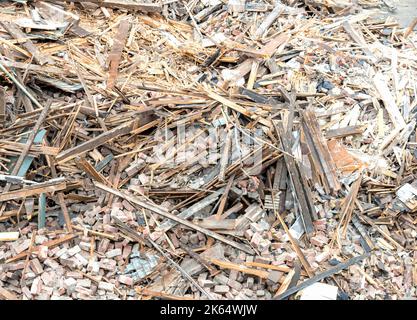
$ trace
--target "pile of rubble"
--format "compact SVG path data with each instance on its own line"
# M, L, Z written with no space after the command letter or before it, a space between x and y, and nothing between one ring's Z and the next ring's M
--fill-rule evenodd
M196 0L184 1L27 1L0 2L0 299L400 299L417 297L417 185L416 178L417 53L415 28L417 20L404 29L391 18L381 20L377 8L390 5L387 0L295 1Z

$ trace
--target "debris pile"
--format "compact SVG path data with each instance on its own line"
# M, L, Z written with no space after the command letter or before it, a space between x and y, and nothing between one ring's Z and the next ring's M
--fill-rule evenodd
M391 5L386 0L294 1L197 0L141 1L132 0L74 1L23 1L0 2L0 299L392 299L417 298L417 184L416 179L417 51L416 21L404 29L392 18L379 19L378 8Z

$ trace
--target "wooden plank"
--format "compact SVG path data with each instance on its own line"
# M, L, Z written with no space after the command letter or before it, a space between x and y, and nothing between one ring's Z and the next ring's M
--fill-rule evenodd
M277 48L281 46L289 41L290 37L288 34L284 33L278 35L268 42L264 47L257 51L259 53L258 54L262 55L264 59L268 59L272 57L275 53L276 55Z
M17 25L12 22L0 21L0 25L14 38L22 42L23 47L32 55L34 59L38 64L43 65L47 63L53 63L53 60L50 58L45 56L45 54L41 53L39 50L28 37L25 33L23 33Z
M279 16L283 11L282 4L279 2L277 2L274 8L259 26L256 30L254 35L256 39L258 39L263 36L263 35L266 31L273 23Z
M230 130L227 134L223 145L223 149L220 160L220 171L218 177L219 181L223 182L225 178L225 176L229 162L230 162L230 153L232 142L232 131Z
M365 251L367 252L375 249L376 247L371 238L368 234L365 228L360 222L357 216L353 214L352 218L352 222L355 227L358 231L365 242L365 247L367 246L369 248L365 248Z
M201 227L212 230L220 229L223 230L234 230L236 227L236 219L230 219L218 220L214 218L210 219L210 218L202 220L196 221L194 222Z
M217 219L221 219L226 203L228 199L229 192L232 186L234 181L235 175L232 175L229 179L224 192L222 196L221 197L218 209L216 213L216 217Z
M20 170L23 163L26 159L27 154L29 151L34 141L37 136L41 126L45 119L48 114L50 106L50 103L47 103L45 107L43 109L37 120L33 129L31 130L28 138L24 148L22 152L16 162L11 173L11 175L18 175L19 171Z
M29 186L25 187L21 189L12 191L4 192L0 195L0 202L11 200L19 199L36 195L47 192L53 192L65 189L67 185L65 178L56 178L58 179L53 179L49 181Z
M19 232L0 232L0 242L11 241L16 241L19 237Z
M290 241L290 242L300 261L307 273L309 277L311 277L315 275L314 271L306 258L299 245L297 240L293 237L285 222L282 218L280 213L275 209L274 208L274 212ZM272 192L272 200L274 196ZM275 203L274 206L276 208Z
M113 46L108 58L109 62L109 75L107 81L107 89L111 90L114 86L116 84L116 80L118 75L118 68L121 60L121 56L126 43L129 32L130 26L130 22L127 20L122 20L119 25L118 30L114 39Z
M39 199L39 204L38 223L38 228L41 229L45 227L46 219L46 195L45 193L41 193Z
M241 264L238 264L214 258L208 257L206 258L212 263L223 269L235 270L236 271L242 272L242 273L256 276L262 279L267 279L269 274L269 272L262 270L255 269L249 268Z
M56 156L59 152L59 148L49 147L41 145L32 145L29 151L29 153L37 155L39 154ZM0 140L0 145L2 149L18 152L20 153L24 148L25 144L20 142L16 142L4 140ZM38 143L42 141L38 141L35 137L34 143ZM38 134L39 137L40 135L39 133L43 132L46 133L46 131L41 130ZM26 138L21 140L26 141Z
M274 265L256 262L244 262L244 265L250 267L255 267L273 270L279 271L287 273L291 272L293 269L285 265ZM304 272L300 273L305 276L308 275Z

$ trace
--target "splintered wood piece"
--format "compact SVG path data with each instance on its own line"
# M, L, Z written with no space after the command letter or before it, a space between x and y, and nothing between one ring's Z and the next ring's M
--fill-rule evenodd
M357 229L361 236L364 240L366 245L368 246L367 251L370 251L375 249L376 247L372 240L368 234L365 228L360 222L357 216L353 214L352 218L352 222L356 229Z
M78 145L72 148L63 151L56 156L56 160L58 164L65 162L74 158L82 155L86 152L96 148L104 144L117 137L127 134L135 129L137 123L136 119L122 124L93 138Z
M200 227L190 222L168 212L156 205L149 203L143 201L136 197L131 195L126 192L122 192L102 184L98 182L93 182L95 186L102 190L113 194L128 201L138 205L153 212L157 214L165 217L183 225L190 228L200 232L219 241L220 241L249 254L253 254L253 250L249 247L228 239L214 232Z
M336 173L336 169L325 139L322 134L316 117L310 108L303 113L302 124L303 131L314 167L318 172L321 181L322 181L327 192L335 194L341 187Z
M334 267L315 276L305 281L300 284L290 288L281 294L272 299L280 300L284 299L289 296L315 283L333 275L353 265L358 263L369 256L369 254L365 254L358 256L354 257L343 263L340 263Z
M223 97L214 92L209 89L206 89L207 95L214 100L215 100L230 108L231 109L236 111L254 120L258 120L259 122L260 123L268 127L272 124L267 120L263 118L256 116L253 112L249 111L235 103L226 98Z
M404 37L404 39L408 38L408 36L412 33L414 29L417 25L417 17L415 17L411 22L407 28L405 29L403 37Z
M94 3L101 7L114 8L122 8L132 10L136 10L146 12L162 12L162 5L158 3L149 3L132 0L88 0L88 2ZM57 3L61 3L66 1L64 0L45 0L48 2ZM81 3L86 2L85 0L72 0L71 2Z
M301 250L297 241L292 235L285 222L282 218L278 211L274 209L275 214L288 237L292 246L298 257L306 272L309 277L313 277L315 274L310 264Z
M45 56L45 54L41 53L39 50L28 37L25 33L23 33L17 25L12 22L2 21L0 21L0 25L14 38L19 40L20 41L24 41L22 44L25 49L32 54L34 59L38 64L43 65L47 63L51 63L54 61L53 60Z
M72 227L77 230L82 232L87 233L93 236L97 236L107 238L113 241L116 241L118 236L105 233L92 230L86 228L78 225L73 225Z
M255 267L273 270L289 273L293 271L294 270L285 265L280 266L282 265L276 266L278 265L273 265L256 262L244 262L244 265L250 267ZM308 275L306 274L308 273L302 272L300 273L304 276Z
M267 279L270 272L261 270L249 268L243 265L230 262L214 258L208 257L207 259L212 263L223 269L235 270L243 273L253 275L258 277L262 279Z
M259 68L259 62L257 61L253 61L249 78L247 84L247 89L252 90L254 86L257 76Z
M222 219L222 215L228 198L229 192L233 184L235 176L233 174L229 179L229 180L226 186L223 194L221 197L218 209L215 217L216 217L217 220Z
M351 173L366 166L366 165L349 153L344 146L335 139L327 141L328 148L337 169L338 170L344 173Z
M404 250L404 247L396 241L385 231L368 217L364 215L360 215L359 218L376 229L381 235L396 247L401 250Z
M365 126L360 125L357 125L353 126L349 126L341 128L333 129L328 130L325 134L326 138L328 139L337 138L341 138L354 135L360 134L364 132L365 130Z
M121 60L121 56L126 43L129 32L130 26L130 22L127 20L122 20L119 25L119 27L116 36L115 35L113 46L110 54L109 55L109 76L107 82L107 89L112 89L116 83L118 72L118 68Z
M224 83L224 88L225 88L230 85L230 86L234 86L237 81L245 76L251 71L253 63L255 62L255 60L251 58L245 60L241 63L235 68L234 67L232 76L228 77L227 77L225 85Z
M0 70L3 71L10 80L25 94L27 98L29 98L31 102L33 102L36 106L42 110L44 108L38 101L26 88L21 82L6 69L2 62L0 62ZM29 106L31 107L27 109L31 109L32 112L32 106ZM20 78L19 75L18 78Z
M177 269L184 277L186 279L198 289L202 293L207 296L208 299L213 300L213 297L203 288L191 277L187 271L171 258L169 254L165 252L162 248L148 237L146 240L150 242L150 243L161 255L167 259L169 263ZM117 220L116 222L118 226L122 228L122 230L134 237L132 238L141 242L145 239L137 232L133 229L121 221L116 218Z
M86 172L89 177L101 183L106 184L108 183L106 179L103 175L96 171L96 169L83 157L79 157L76 162L78 167L82 170Z
M280 295L287 290L295 274L295 270L290 270L288 274L286 276L283 282L276 293L275 297L276 297Z
M67 184L65 178L56 178L58 179L53 179L49 181L28 186L18 190L10 191L0 194L0 202L11 200L24 198L43 193L54 192L58 191L63 190L67 187Z
M228 217L232 214L239 212L243 207L243 204L240 202L234 205L234 206L230 208L220 216L220 220L226 219ZM221 203L220 204L221 206Z
M49 147L44 146L40 145L32 145L29 150L29 153L34 154L39 154L56 156L59 152L59 148ZM0 146L5 149L7 150L19 152L19 155L25 147L26 145L23 143L10 141L0 140ZM36 143L36 139L34 142Z
M339 224L339 227L342 227L342 235L344 236L346 232L347 228L348 225L351 219L354 207L355 200L356 200L359 189L361 185L362 179L362 174L359 175L359 176L354 183L353 183L347 196L344 200L341 210L341 216Z
M362 48L368 56L373 57L374 57L373 52L369 49L368 45L365 40L361 31L354 28L352 24L348 21L343 22L343 27L345 30L353 40L357 43L362 46Z

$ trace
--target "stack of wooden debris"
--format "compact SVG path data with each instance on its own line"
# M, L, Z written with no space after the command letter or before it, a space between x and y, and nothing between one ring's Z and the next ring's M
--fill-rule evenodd
M417 188L416 177L417 53L415 24L404 28L389 18L382 21L375 9L388 1L371 0L293 1L197 0L139 1L135 0L43 1L1 1L0 7L0 299L341 299L400 299L417 297Z

